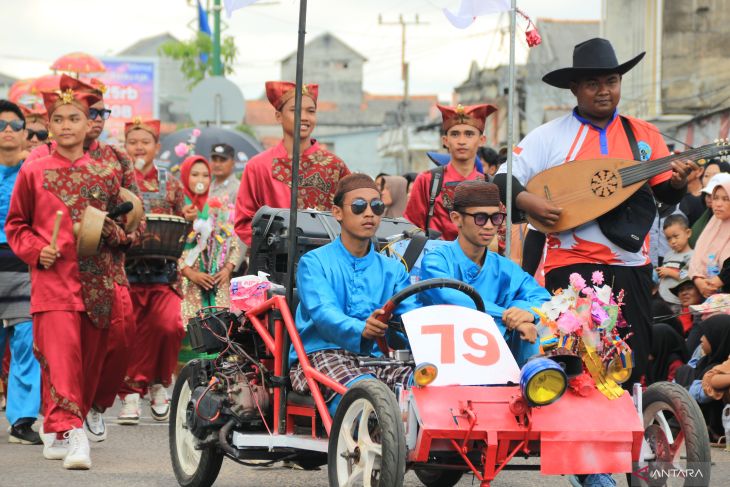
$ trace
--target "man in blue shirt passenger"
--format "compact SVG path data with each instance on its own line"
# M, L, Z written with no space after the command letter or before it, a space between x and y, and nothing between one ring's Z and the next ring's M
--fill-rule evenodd
M421 267L421 279L440 278L450 278L462 281L474 287L484 299L487 314L492 316L508 344L519 366L523 365L528 358L538 353L536 317L530 308L540 306L551 298L549 293L536 282L534 278L508 259L486 250L507 215L500 211L499 189L495 184L477 180L461 182L456 188L450 218L458 229L458 238L454 241L439 247L424 256ZM433 289L420 294L420 298L425 305L448 304L474 308L474 303L467 295L452 289Z
M298 263L297 284L300 300L296 315L296 325L311 365L332 379L348 387L365 378L378 378L392 388L399 384L406 386L412 378L412 368L405 366L388 366L368 367L359 365L358 356L380 354L375 345L375 340L386 335L388 326L378 319L383 313L381 307L395 294L409 285L409 275L401 263L376 252L372 242L385 208L375 182L367 175L357 173L340 179L334 198L333 215L341 225L341 235L331 243L303 255ZM290 374L294 391L308 394L309 388L293 348L290 354L291 369ZM341 397L324 387L322 392L330 410L333 414ZM396 310L402 314L416 306L415 298L409 298Z

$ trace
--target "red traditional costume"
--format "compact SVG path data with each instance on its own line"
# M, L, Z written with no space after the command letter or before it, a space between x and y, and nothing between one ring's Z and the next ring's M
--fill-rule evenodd
M251 225L255 213L264 205L276 208L289 208L291 204L291 174L292 162L282 140L278 145L259 154L249 161L242 176L236 203L236 215L235 230L238 236L247 246L251 245L252 230ZM334 154L323 148L313 139L311 146L300 154L298 208L313 208L319 210L330 210L338 180L351 173L344 162ZM285 103L295 96L295 84L288 82L266 82L267 97L274 108L279 111ZM303 94L313 99L316 105L319 86L311 84L303 86Z
M104 211L120 203L119 192L123 181L111 176L114 172L110 167L97 163L86 154L74 161L65 158L53 147L50 154L22 167L19 173L6 224L6 231L12 250L31 267L31 311L34 323L35 353L42 367L44 432L61 432L80 428L93 400L101 374L111 329L120 328L129 307L127 282L123 269L115 259L116 247L126 244L127 237L119 225L107 238L103 238L97 255L82 257L77 255L73 224L79 223L85 209L90 205ZM99 100L96 95L81 91L77 80L63 75L59 92L42 94L49 114L62 104L71 104L88 114L88 106ZM42 249L50 244L56 215L60 211L62 215L56 246L60 256L48 270L38 264Z
M144 395L148 387L154 384L170 385L184 333L181 315L181 296L179 292L180 275L174 262L146 259L127 263L127 271L131 285L131 294L136 331L129 365L120 395L122 399L129 394ZM166 170L159 170L153 166L151 170L144 174L136 169L136 179L141 191L146 213L183 216L184 195L182 184ZM125 125L125 136L134 130L144 130L159 138L160 122L156 120L144 121L138 119Z
M448 162L444 169L441 192L436 197L433 215L429 223L430 228L441 232L441 238L445 240L454 240L458 235L458 230L450 220L449 211L451 207L456 186L461 182L467 180L483 179L484 175L480 173L474 167L468 176L464 177ZM486 117L497 109L491 105L484 104L469 106L456 105L456 107L437 105L442 115L442 128L444 134L455 125L464 124L472 126L478 129L480 136L484 129ZM433 175L431 171L425 171L417 176L403 216L419 228L425 229L428 212Z
M130 300L126 299L129 309L124 310L125 320L110 330L110 337L98 387L91 404L101 411L111 407L126 375L135 327ZM93 140L86 150L90 158L102 167L110 169L122 186L141 198L139 188L136 181L133 163L125 151L117 147ZM77 90L90 93L101 99L107 88L99 80L92 78L88 84L77 80L76 85ZM48 155L55 149L55 141L36 147L25 161L28 163ZM124 251L126 247L114 248L112 252L114 265L119 268L116 271L126 276L124 269L125 256ZM137 229L137 235L144 230L144 221ZM130 235L130 241L135 237Z

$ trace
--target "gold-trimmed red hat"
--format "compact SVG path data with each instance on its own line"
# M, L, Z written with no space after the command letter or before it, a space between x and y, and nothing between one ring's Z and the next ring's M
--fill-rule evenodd
M58 107L71 104L78 108L88 115L89 107L102 99L94 93L88 91L88 85L76 79L66 75L62 75L59 84L59 89L52 92L42 92L45 107L49 117Z
M85 88L85 90L95 94L100 98L103 99L105 92L106 94L107 88L103 82L96 78L90 78L89 80L79 81Z
M278 111L281 109L286 102L295 96L295 83L284 81L268 81L265 83L266 89L266 95L272 106ZM302 88L302 95L310 97L314 102L316 107L318 95L318 84L305 84Z
M146 131L152 135L156 139L154 140L159 140L160 133L160 129L161 121L156 119L143 120L139 117L135 117L132 121L125 123L124 131L125 137L129 134L128 133L134 130L142 130Z
M492 113L497 111L497 107L489 104L484 104L465 106L459 104L456 106L445 106L437 104L437 107L440 111L442 115L442 126L444 133L452 127L459 124L465 124L470 125L478 129L480 133L484 131L486 118Z
M30 123L40 123L48 127L48 114L46 109L44 105L40 103L35 103L29 107L25 105L21 104L18 105L23 113L26 120L26 125Z

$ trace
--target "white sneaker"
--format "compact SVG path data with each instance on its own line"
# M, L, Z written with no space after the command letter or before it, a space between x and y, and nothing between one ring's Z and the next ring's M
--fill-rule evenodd
M149 391L152 416L155 421L163 422L169 420L169 412L170 410L169 401L165 387L160 384L155 384L151 386Z
M63 460L68 452L69 444L68 439L57 439L56 432L48 433L44 433L42 425L41 426L39 432L42 441L44 445L43 452L44 458L50 460Z
M74 470L87 470L91 468L90 449L88 439L85 432L82 428L77 428L66 432L64 437L68 439L69 445L68 452L64 460L63 465L65 469Z
M125 425L138 425L141 412L140 407L140 397L138 393L128 394L128 395L122 399L123 404L118 417L118 423Z
M103 416L101 412L92 407L84 420L84 430L85 430L89 440L95 442L103 442L107 437L107 432Z

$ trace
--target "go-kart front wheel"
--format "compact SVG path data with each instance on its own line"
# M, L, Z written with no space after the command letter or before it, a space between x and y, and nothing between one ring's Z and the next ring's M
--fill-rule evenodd
M401 414L393 392L383 383L377 380L363 380L358 382L345 393L337 409L330 434L328 452L329 486L400 487L403 483L405 472L406 454L405 437Z
M188 381L192 373L192 369L189 363L181 371L175 383L171 400L169 427L169 442L170 452L174 473L180 486L185 487L210 487L215 481L219 473L223 459L223 452L214 448L196 449L196 439L187 428L186 419L186 410L192 394Z
M651 451L648 461L648 470L642 474L642 485L710 486L710 449L707 430L701 410L695 401L684 388L675 383L659 382L649 386L643 394L643 420L645 431L644 435Z
M460 470L415 470L416 475L421 482L426 487L452 487L457 484L463 475L464 472Z

